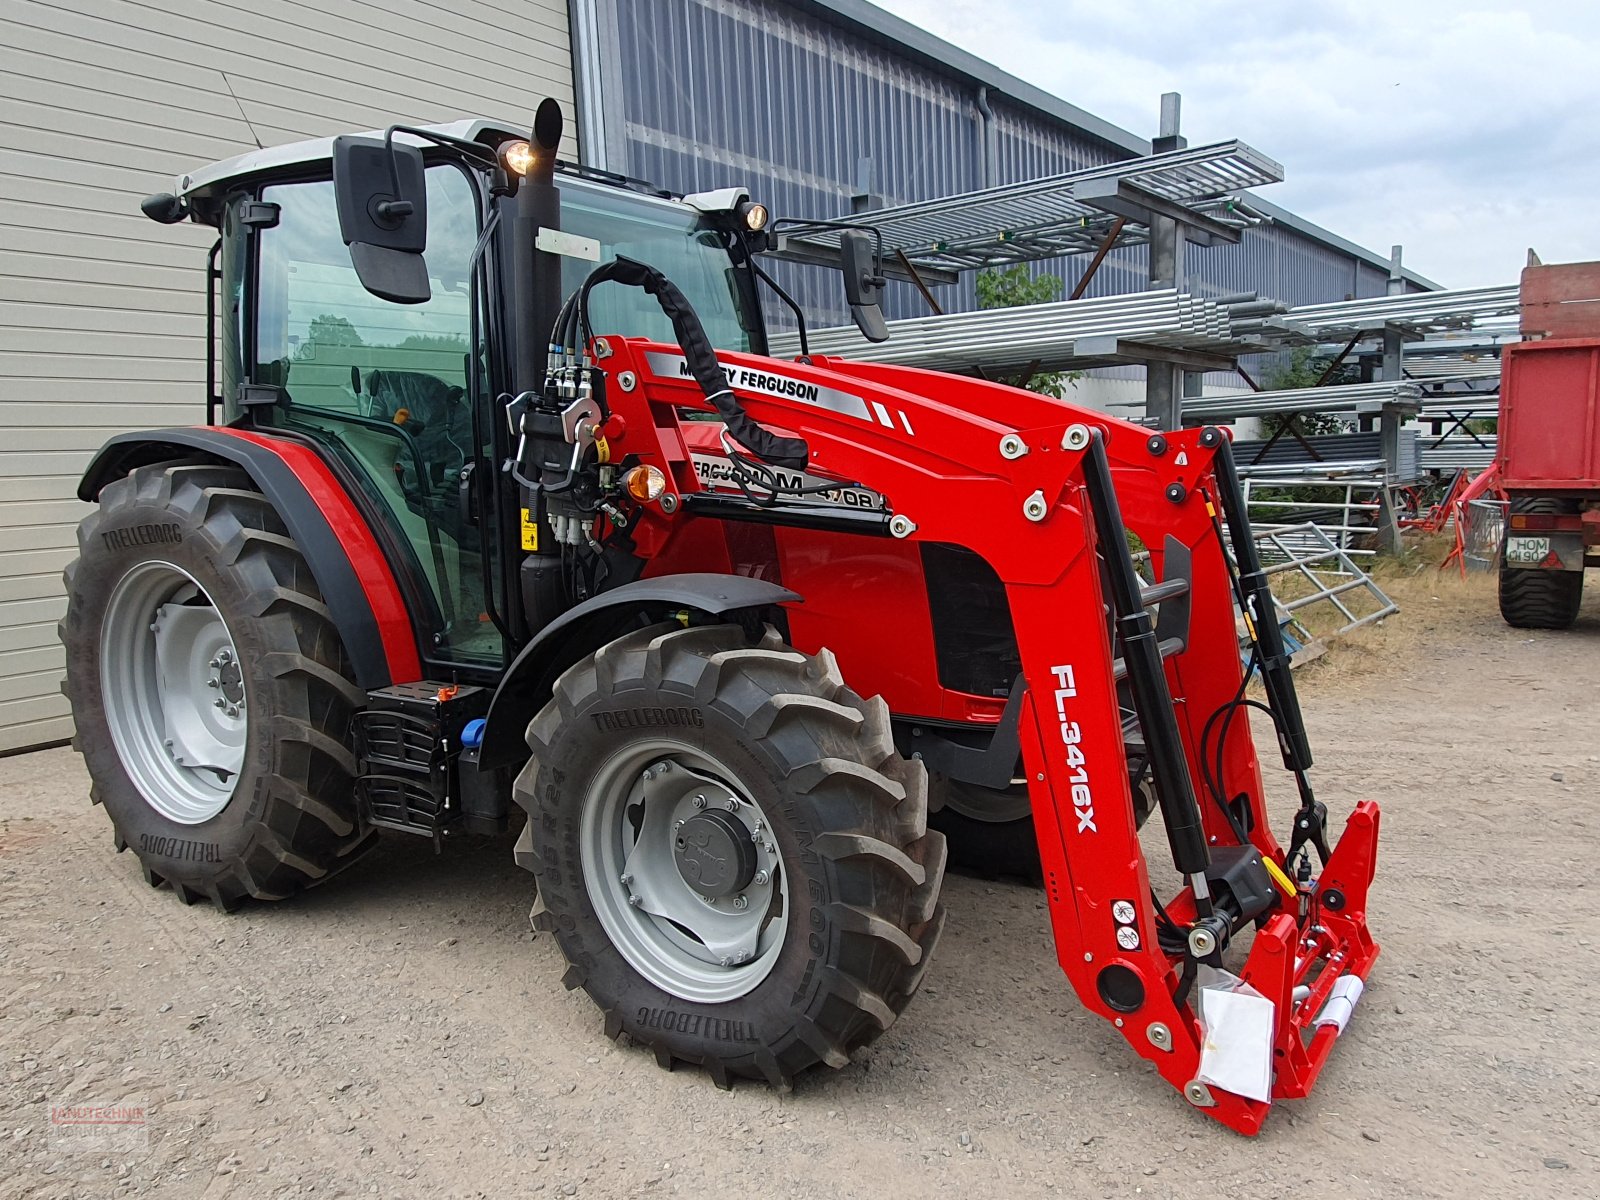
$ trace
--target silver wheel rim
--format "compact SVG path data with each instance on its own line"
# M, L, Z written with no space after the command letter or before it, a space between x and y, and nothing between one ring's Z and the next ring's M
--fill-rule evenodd
M233 640L212 599L192 576L173 564L153 560L134 567L115 586L102 623L101 680L104 709L112 740L127 775L146 801L160 814L179 824L198 825L218 815L232 798L245 755L248 722L245 685Z
M710 755L668 738L632 743L601 766L587 799L580 824L580 851L587 894L611 942L632 968L653 984L685 1001L718 1004L744 996L768 977L781 951L790 913L789 889L770 822L732 773ZM756 849L754 880L737 896L713 900L703 897L684 880L674 855L674 841L685 822L712 805L734 816L749 833Z

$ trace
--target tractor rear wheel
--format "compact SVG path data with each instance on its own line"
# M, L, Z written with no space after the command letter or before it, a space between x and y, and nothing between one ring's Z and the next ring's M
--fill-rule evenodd
M1500 611L1506 623L1515 628L1556 630L1569 628L1575 623L1581 607L1584 572L1511 567L1502 561L1499 567L1498 594ZM1515 496L1510 503L1509 514L1557 514L1575 511L1560 498L1547 496Z
M930 781L930 825L946 835L951 867L988 879L1015 878L1038 884L1042 879L1041 862L1027 784L1016 784L1004 790L991 789L940 775Z
M347 744L351 716L364 697L350 680L341 641L301 554L269 503L237 469L207 464L165 464L142 467L103 488L99 508L78 527L79 557L65 571L68 608L59 630L68 656L65 684L95 803L105 806L119 851L132 847L151 886L169 885L186 904L205 897L229 911L244 898L276 899L296 892L348 864L370 841L355 812L351 789L355 763Z
M699 1063L720 1087L746 1076L786 1088L797 1073L821 1061L836 1068L895 1021L922 979L942 924L943 837L926 829L926 774L896 753L883 700L864 701L845 685L830 654L806 656L786 646L771 629L755 646L739 627L661 625L623 636L566 671L527 732L532 758L516 782L515 797L529 815L517 859L535 874L541 902L534 925L553 933L568 961L565 985L584 988L603 1012L605 1032L651 1046L660 1064Z

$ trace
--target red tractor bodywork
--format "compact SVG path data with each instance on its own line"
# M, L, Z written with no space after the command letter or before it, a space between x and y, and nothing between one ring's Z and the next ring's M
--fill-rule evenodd
M1244 1133L1258 1130L1269 1106L1221 1090L1194 1089L1202 1038L1193 1008L1179 1001L1181 957L1159 947L1156 903L1136 824L1116 681L1126 671L1114 648L1084 471L1088 432L1104 443L1125 527L1150 549L1154 575L1165 580L1169 537L1188 551L1190 627L1180 648L1163 647L1165 673L1192 780L1205 777L1199 754L1205 722L1242 690L1233 587L1220 527L1214 463L1222 439L1218 431L1191 430L1155 438L1142 427L1033 393L948 375L832 359L784 363L749 355L718 355L749 415L771 430L805 437L810 449L808 475L841 484L833 503L866 505L876 497L915 527L904 536L880 537L692 516L696 494L740 492L717 466L726 460L720 424L681 418L709 407L675 346L609 337L600 363L607 380L609 454L665 470L670 480L666 502L641 505L629 530L649 575L705 571L764 575L805 596L787 609L790 639L802 651L832 650L851 684L864 694L882 693L895 715L980 724L999 721L1005 698L956 692L939 684L921 547L929 543L963 546L982 556L1004 584L1026 685L1019 731L1059 961L1083 1002L1118 1026L1136 1050L1213 1117ZM1315 887L1300 886L1257 931L1241 976L1276 1005L1274 1098L1304 1097L1326 1059L1340 1026L1313 1023L1341 976L1366 977L1379 951L1366 928L1366 895L1375 865L1378 809L1363 801ZM1285 854L1270 830L1260 766L1242 720L1222 753L1222 795L1245 798L1250 843L1279 865ZM1107 966L1137 974L1145 1000L1123 1012L1106 999ZM1206 842L1220 848L1240 841L1218 804L1200 804ZM1187 886L1166 902L1166 914L1185 927L1195 912ZM1119 900L1134 905L1136 921L1118 922L1111 912Z
M1527 266L1521 275L1521 333L1526 340L1506 346L1502 353L1500 416L1497 430L1500 485L1513 501L1507 533L1520 541L1537 534L1548 551L1537 561L1505 554L1506 565L1581 573L1600 559L1600 262ZM1542 499L1548 503L1539 511L1527 501Z

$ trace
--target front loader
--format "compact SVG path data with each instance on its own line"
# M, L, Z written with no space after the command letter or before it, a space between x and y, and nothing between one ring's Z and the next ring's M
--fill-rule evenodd
M145 212L216 226L208 423L113 438L84 475L80 557L68 572L67 685L95 795L152 884L224 907L287 896L337 873L387 832L448 839L517 828L516 860L536 876L535 926L552 933L612 1035L650 1047L661 1064L698 1063L721 1085L746 1076L784 1087L816 1063L839 1067L899 1017L926 972L944 918L939 892L947 859L997 868L1036 855L1060 964L1076 992L1196 1107L1242 1133L1258 1130L1273 1099L1305 1096L1344 1027L1378 951L1365 925L1379 811L1362 801L1334 847L1308 777L1312 758L1223 430L1162 434L1048 397L967 378L823 357L768 358L760 309L767 216L741 189L684 198L554 161L560 113L547 102L530 137L483 122L405 129L255 152L193 173ZM1273 837L1248 709L1267 712L1299 795L1287 848ZM865 229L841 237L847 297L865 333L879 335L880 258ZM1208 1014L1220 993L1254 1003L1251 1032L1231 1035ZM1139 828L1157 812L1167 846L1147 859Z

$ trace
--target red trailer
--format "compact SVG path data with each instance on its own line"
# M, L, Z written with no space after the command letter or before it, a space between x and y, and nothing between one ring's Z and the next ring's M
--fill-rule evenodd
M1527 266L1522 277L1522 342L1507 347L1503 354L1499 430L1500 471L1510 502L1499 589L1501 613L1510 625L1525 628L1567 628L1577 619L1586 566L1600 566L1600 263Z

